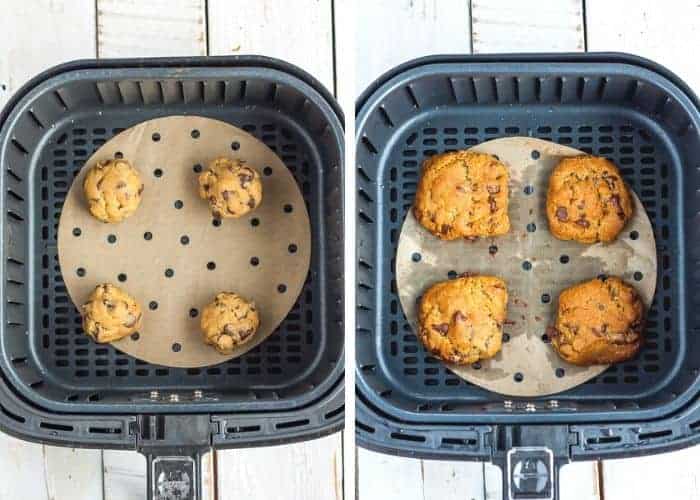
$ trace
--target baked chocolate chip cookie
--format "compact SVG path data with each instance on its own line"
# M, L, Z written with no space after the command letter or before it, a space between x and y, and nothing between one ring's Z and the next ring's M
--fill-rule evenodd
M106 343L115 341L132 334L140 328L142 317L141 307L135 299L122 289L112 284L107 283L98 285L90 295L87 302L82 306L83 326L84 332L99 343Z
M546 204L546 209L550 232L557 238L563 240L572 240L584 243L607 242L615 240L633 214L633 200L616 166L605 158L589 156L580 156L562 159L554 170L550 178Z
M259 315L254 303L248 301L235 293L223 292L216 295L214 301L205 307L202 313L200 324L205 343L211 345L222 354L231 354L234 349L251 340L254 336L260 324Z
M419 337L428 350L437 357L448 362L460 364L470 364L482 359L493 358L501 348L503 329L506 314L508 295L505 282L501 279L490 276L466 276L438 283L430 287L424 294L420 302L418 313L419 329Z
M629 359L636 355L643 342L644 306L635 288L616 277L609 277L605 279L596 279L579 284L565 290L560 294L555 329L550 332L552 346L563 359L573 364L583 366L616 363Z
M114 223L122 221L134 213L140 204L144 187L138 171L125 159L102 160L95 164L86 174L83 184L84 194L87 200L90 213L96 218L105 223Z
M218 158L210 163L207 170L199 175L199 193L200 197L209 201L212 214L216 218L237 218L247 214L259 206L262 200L262 182L259 173L253 168L249 166L242 160L234 160L226 158Z
M488 237L506 234L510 227L508 214L509 176L506 166L493 156L486 154L464 151L459 151L435 155L424 162L413 209L414 215L419 223L438 238L445 240L464 238Z

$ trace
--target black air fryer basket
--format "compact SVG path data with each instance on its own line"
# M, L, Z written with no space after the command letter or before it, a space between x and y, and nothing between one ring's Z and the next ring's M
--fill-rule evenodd
M241 57L81 61L53 68L30 81L15 95L0 116L0 140L2 235L2 287L0 341L0 429L23 439L67 446L136 449L148 456L149 495L155 495L151 478L166 477L199 485L199 455L208 449L277 444L321 436L341 429L343 417L343 278L342 115L333 97L314 78L287 63L256 56ZM225 121L248 131L276 151L292 172L304 196L311 221L312 246L310 270L304 288L290 313L270 338L241 357L211 367L182 369L151 365L128 356L109 345L97 345L82 333L80 315L70 300L58 265L56 236L61 207L74 176L95 150L122 130L151 118L183 114L201 115Z
M372 449L411 457L492 461L504 468L504 494L516 498L549 498L556 495L557 468L568 461L642 455L688 446L700 440L700 304L698 262L700 255L700 107L694 93L677 77L653 62L621 54L557 55L439 56L412 61L382 76L362 95L357 108L357 203L358 207L357 318L357 353L358 443ZM468 148L483 141L508 136L531 136L571 146L613 160L644 205L654 228L658 254L657 290L648 317L645 345L637 358L610 368L594 379L566 392L543 398L511 398L486 391L457 377L425 351L403 314L397 293L394 260L401 224L414 199L420 165L425 158L442 151Z

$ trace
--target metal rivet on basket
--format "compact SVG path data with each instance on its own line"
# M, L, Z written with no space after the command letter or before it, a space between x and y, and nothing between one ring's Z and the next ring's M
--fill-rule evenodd
M176 394L171 394L169 397L169 401L172 402L179 402L179 396ZM176 345L180 345L178 344L174 344L173 347L173 351L175 346Z
M158 399L159 397L159 391L151 391L150 394L150 398L153 399Z

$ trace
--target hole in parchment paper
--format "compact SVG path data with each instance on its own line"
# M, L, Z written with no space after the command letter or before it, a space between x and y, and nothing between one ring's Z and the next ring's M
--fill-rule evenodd
M476 362L471 365L473 369L477 370L481 369L481 365L480 362Z
M240 143L236 141L235 141L231 143L231 146L232 150L236 151L240 149Z
M284 284L279 284L277 288L278 292L281 293L285 293L287 289L286 285Z
M291 204L285 204L283 208L285 213L291 213L293 210L293 208Z
M533 150L531 153L531 158L536 160L540 158L540 152L536 150Z
M549 337L546 333L542 335L541 338L544 343L548 343L550 342L550 338Z
M639 237L639 233L636 231L631 231L630 234L630 238L633 240L637 240Z
M570 259L568 255L561 255L559 260L561 264L566 264L568 263Z
M148 232L145 232L143 236L145 240L150 241L152 238L152 233L147 231Z
M72 232L72 233L75 237L79 237L82 233L80 228L76 227L75 227Z
M183 208L184 204L181 200L176 200L174 203L174 207L177 209L181 209Z
M420 253L416 252L414 252L411 257L413 262L420 262L422 257Z
M188 236L187 235L183 235L182 237L181 235L180 241L182 245L186 245L189 244L190 240Z
M541 295L541 301L546 304L550 302L551 301L551 297L549 294L545 293Z
M266 176L268 176L272 175L272 168L268 166L265 166L263 170L263 174Z
M194 139L196 139L200 137L200 133L199 130L195 129L191 131L191 137Z
M182 347L181 346L179 343L174 343L173 342L172 347L173 352L180 352Z
M534 187L530 185L526 185L523 190L526 195L531 195L534 191Z
M253 227L257 227L258 226L260 222L258 218L254 218L250 220L252 221L250 222Z
M536 231L536 224L531 222L526 227L527 231L532 233Z
M642 273L638 271L636 272L635 272L633 276L636 282L637 281L641 281L643 278L643 273Z
M82 277L83 277L86 275L86 271L84 268L80 267L81 268L77 268L76 272L77 276Z
M107 240L109 243L114 244L117 240L117 239L116 235L112 234L110 234L109 236L108 234Z
M174 270L170 268L167 268L164 273L167 278L170 278L174 276Z
M555 371L555 373L556 377L561 378L565 375L565 370L562 368L557 368Z
M135 332L130 336L133 341L135 341L139 340L140 336L139 332Z
M517 382L522 382L524 378L523 374L519 372L516 372L513 377L516 383Z
M292 244L289 245L288 248L289 253L293 253L292 254L297 252L297 245L292 243Z
M162 169L158 168L156 168L153 173L155 177L159 178L162 177L163 173Z
M193 167L193 171L196 173L201 173L201 172L203 168L201 164L195 164Z
M528 261L524 261L522 264L522 266L523 270L527 271L531 270L532 266L532 264Z
M208 262L206 266L208 270L213 270L217 267L216 266L215 262L211 261L209 262Z
M152 310L156 310L158 307L158 303L155 301L150 301L149 304L149 309Z
M490 255L495 255L498 251L498 246L496 245L490 245L488 250Z
M215 227L220 227L222 222L221 219L216 218L212 220L212 225Z
M115 159L123 159L124 156L122 152L120 151L116 151L114 155Z
M194 308L191 308L189 312L190 317L194 318L197 317L198 313L198 309Z
M457 276L457 272L453 270L450 270L447 275L449 279L455 279Z
M161 137L159 133L157 132L156 132L152 134L152 139L155 143L156 142L160 141Z
M259 260L258 257L251 257L250 262L251 265L253 266L257 266L259 264Z
M507 333L503 333L502 336L502 342L506 343L509 342L510 338L510 335Z
M118 280L121 282L125 282L127 279L127 275L124 273L120 273L118 276Z

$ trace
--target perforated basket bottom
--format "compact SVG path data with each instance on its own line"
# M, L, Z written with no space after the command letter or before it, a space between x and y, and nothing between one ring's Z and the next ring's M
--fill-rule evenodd
M317 201L321 197L320 166L316 164L312 145L298 125L260 107L253 117L239 109L198 113L239 126L259 139L277 153L292 173L303 194L312 223L312 253L311 268L299 297L284 321L266 341L242 356L213 367L178 369L150 364L133 358L108 345L96 345L82 332L80 315L73 305L64 285L57 258L56 235L62 205L73 178L91 154L114 135L141 121L162 115L153 111L139 115L105 111L102 116L79 119L59 125L39 155L34 181L37 221L34 226L37 303L34 320L37 328L29 330L37 333L30 339L39 369L44 375L43 395L54 399L72 401L113 399L141 393L146 389L215 391L219 394L242 394L248 397L278 398L304 391L323 381L334 367L338 356L321 337L320 286L316 271L320 266L317 242L322 241L321 206Z
M649 312L645 344L639 357L612 367L579 387L557 395L558 400L607 404L619 400L638 400L651 396L662 396L668 376L682 363L684 353L674 325L673 309L680 294L676 280L672 280L674 269L678 269L679 252L671 249L683 248L682 241L671 241L679 234L670 230L678 217L678 205L672 200L671 187L681 167L670 152L668 138L662 131L640 121L637 115L622 108L587 108L560 107L555 116L547 113L548 121L543 120L545 113L535 110L531 116L520 111L513 113L511 108L494 106L479 109L478 118L459 108L449 113L430 113L400 131L377 175L377 191L368 194L381 208L382 229L375 244L393 258L379 270L386 285L377 331L382 333L382 342L376 342L378 363L385 368L384 381L390 388L380 395L399 403L405 408L422 412L458 410L459 406L499 400L503 397L477 387L461 379L426 352L414 333L401 308L396 286L394 258L402 223L414 199L420 165L425 158L447 150L463 149L491 139L510 136L531 136L567 145L591 154L608 157L618 165L626 181L642 201L654 228L659 266L655 299ZM476 122L494 126L474 126Z

